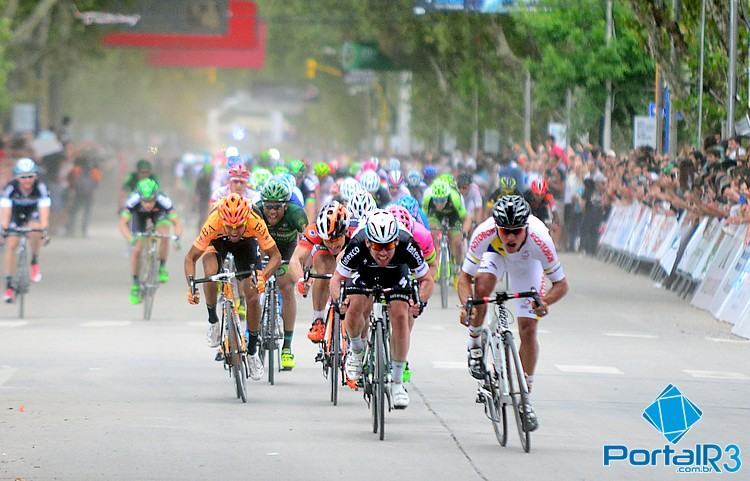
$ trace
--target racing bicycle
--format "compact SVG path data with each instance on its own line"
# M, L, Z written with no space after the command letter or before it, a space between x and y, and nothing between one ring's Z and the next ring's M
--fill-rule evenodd
M4 236L13 235L19 237L19 240L16 253L16 271L12 283L15 290L15 297L18 303L19 311L19 318L23 320L25 313L25 296L28 292L30 287L30 267L28 249L28 234L33 232L42 233L46 238L46 230L37 228L15 227L11 227L5 231Z
M540 299L535 289L524 292L497 292L494 296L478 299L468 298L464 307L470 316L474 305L495 304L494 316L489 324L485 323L482 328L481 339L484 355L483 360L484 378L478 382L476 403L484 404L485 414L492 424L497 439L501 446L506 446L508 433L508 417L507 410L509 406L513 411L523 450L528 453L531 447L530 430L527 421L526 407L529 403L529 394L525 376L512 332L509 326L513 319L505 304L508 300L530 298L540 304Z
M140 297L143 303L143 320L150 320L156 291L159 286L159 259L158 252L159 240L166 239L177 241L180 237L173 235L168 235L160 234L151 230L146 232L136 233L133 238L137 240L141 240L146 243L141 250L139 266Z
M228 253L223 265L222 272L208 277L197 279L190 277L189 281L192 294L195 295L198 284L209 282L219 282L219 303L222 307L222 311L220 328L222 333L222 340L220 346L223 357L224 367L229 373L230 378L234 378L237 398L241 399L242 403L247 403L247 396L246 381L249 376L249 366L247 356L247 343L244 335L245 327L241 321L238 312L238 286L237 277L245 276L254 273L254 271L247 271L235 272L234 262L232 254Z
M282 306L280 294L277 285L276 275L275 273L266 281L262 304L262 313L259 340L259 356L263 364L267 358L268 364L268 381L270 385L275 385L275 375L277 368L280 372L281 361L280 357L281 353L281 345L284 338L281 311ZM288 261L282 261L282 266L288 264Z

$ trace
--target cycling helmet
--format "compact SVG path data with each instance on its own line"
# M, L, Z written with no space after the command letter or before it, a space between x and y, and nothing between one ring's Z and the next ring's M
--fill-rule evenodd
M437 170L434 166L430 165L428 165L423 168L423 172L422 172L424 180L428 182L432 181L437 175Z
M333 201L321 208L316 220L316 228L321 239L328 240L339 237L346 233L349 214L345 206L337 201Z
M252 180L252 185L254 189L258 190L262 189L263 185L271 178L272 174L268 169L264 168L258 168L253 171L251 176Z
M387 178L389 186L393 186L398 187L403 183L403 176L400 170L391 170L388 174Z
M241 179L246 181L250 178L250 173L244 165L241 163L231 167L228 171L228 177L231 179Z
M141 171L149 171L149 173L152 169L152 164L148 160L142 159L136 163L136 170Z
M531 182L530 189L533 194L540 195L546 195L548 190L548 186L547 181L543 178L539 178L541 179L536 179Z
M158 192L159 187L157 182L150 178L145 178L138 181L135 191L139 194L142 200L154 200Z
M373 170L377 170L378 164L377 162L377 158L371 158L371 159L367 161L362 164L362 171Z
M450 187L456 188L457 186L455 177L452 174L448 173L443 173L436 177L435 181L439 181L443 182L449 186Z
M377 209L368 215L365 228L367 239L374 243L381 244L385 244L397 240L399 231L398 222L394 216L388 211L381 209Z
M530 213L530 206L520 195L507 195L500 198L494 205L492 211L492 215L497 226L511 229L525 226L528 220Z
M232 193L223 198L218 210L219 216L223 222L225 224L233 227L241 225L246 222L250 212L250 207L246 199L239 194L235 193Z
M296 176L304 173L305 169L305 163L300 160L296 159L292 159L288 161L288 168L291 173Z
M323 178L329 175L330 175L330 170L329 165L323 162L319 162L315 164L314 164L313 168L314 172L319 178Z
M370 212L376 209L377 207L376 203L372 195L368 192L364 190L359 190L353 195L348 204L348 208L353 217L358 219L362 219Z
M457 177L456 182L457 186L461 187L468 186L472 183L472 177L470 174L466 173L462 173Z
M272 173L275 175L290 173L289 168L283 165L278 165L273 168Z
M288 202L291 195L290 189L287 183L277 176L272 177L266 182L261 191L261 197L263 201L276 202Z
M283 173L274 176L286 184L290 190L290 194L292 193L297 185L297 181L294 175L290 173Z
M416 170L412 170L407 173L406 180L407 185L414 188L419 187L422 182L422 176L420 172Z
M431 185L432 198L443 198L447 199L450 193L450 186L446 183L442 181L436 181Z
M350 177L343 180L340 187L340 193L344 201L349 202L356 192L363 189L361 185L353 178Z
M511 176L504 176L500 177L499 184L499 189L503 195L512 195L516 190L517 182L515 178Z
M421 207L418 200L414 196L408 195L400 198L396 203L396 205L402 206L409 212L412 217L416 219L420 216L420 209Z
M331 160L328 164L329 170L330 168L330 173L336 173L339 169L340 165L338 161L336 160Z
M378 191L381 185L380 182L380 178L376 172L372 170L367 170L369 171L364 172L360 180L360 182L365 189L366 190L371 193L374 193Z
M17 160L13 169L13 173L14 177L24 176L38 173L38 168L36 164L32 159L24 157Z
M409 232L413 232L414 223L414 219L408 211L403 207L399 205L393 204L388 207L387 210L389 212L395 217L397 221L401 223Z
M393 171L400 171L401 169L401 165L399 159L395 158L391 158L389 161L388 166L388 170Z
M357 162L355 162L350 164L349 169L349 173L352 177L356 177L360 172L362 169L361 164Z

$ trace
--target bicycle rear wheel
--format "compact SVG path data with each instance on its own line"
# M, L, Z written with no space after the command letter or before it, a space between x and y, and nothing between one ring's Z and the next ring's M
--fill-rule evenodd
M524 421L526 414L526 406L528 403L528 393L525 388L523 380L524 375L515 343L512 336L506 334L505 346L506 366L511 399L518 432L522 446L524 451L528 453L531 447L531 433L524 427Z
M490 418L496 438L501 446L505 447L507 443L508 432L507 427L507 417L506 406L502 399L502 395L500 385L501 381L495 373L486 375L486 381L490 395L490 399L485 399L485 403L488 408L488 417Z
M378 429L380 441L384 439L385 429L385 401L386 375L385 356L384 329L382 324L378 324L376 328L376 379L375 386L376 386Z
M231 370L234 377L237 397L242 400L243 404L247 402L246 381L244 369L243 356L240 338L240 333L233 312L230 311L228 317L228 328Z
M447 241L444 234L441 239L440 266L439 265L440 273L441 305L443 309L447 308L448 302L448 293L450 280L449 277L449 265L450 261Z
M340 328L340 319L336 314L332 306L329 310L329 322L332 322L331 335L330 358L330 366L331 400L334 406L337 405L338 398L339 378L341 362L341 351Z

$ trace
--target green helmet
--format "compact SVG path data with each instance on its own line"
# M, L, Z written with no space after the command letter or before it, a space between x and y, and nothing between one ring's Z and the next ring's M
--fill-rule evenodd
M279 165L279 166L274 167L272 171L274 175L284 174L285 173L289 173L289 168L283 165Z
M152 171L152 164L148 160L142 159L136 163L136 170L141 171Z
M303 161L296 159L292 159L288 161L288 167L290 172L295 176L304 172L305 168L305 165Z
M262 189L263 185L271 178L272 174L268 169L260 167L254 170L251 175L251 179L252 187L257 190Z
M313 167L314 173L319 177L325 177L329 175L330 175L330 168L328 164L323 162L317 162Z
M445 183L447 186L455 188L456 187L456 183L455 179L453 175L449 173L445 173L440 175L435 179L435 181L439 181Z
M268 163L271 159L271 156L269 150L263 150L259 155L259 160L264 163Z
M261 191L261 197L263 201L278 202L285 202L289 201L290 195L290 190L288 184L279 178L275 177L272 177L266 182Z
M433 198L448 198L450 191L450 186L445 182L441 180L437 180L432 184L431 189Z
M147 200L154 199L158 192L159 187L158 183L154 180L150 178L144 178L137 182L135 191L140 195L143 200Z
M509 195L513 194L516 190L517 182L515 178L511 176L504 176L499 179L499 188L502 195Z
M349 169L349 174L353 177L355 177L360 173L361 169L361 163L357 162L354 162L350 164Z

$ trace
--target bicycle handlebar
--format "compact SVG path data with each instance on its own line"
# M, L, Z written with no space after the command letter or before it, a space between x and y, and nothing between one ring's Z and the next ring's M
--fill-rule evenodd
M20 227L10 227L3 231L4 236L16 234L24 234L36 232L39 233L47 233L47 229L34 228Z
M133 234L133 238L147 238L164 239L168 239L177 241L181 237L174 235L168 235L156 233L143 232Z
M310 279L330 279L332 278L332 274L327 274L313 273L311 270L307 269L304 272L303 278L305 282L309 280Z
M191 293L195 294L197 284L212 282L227 281L235 278L239 276L252 275L255 271L253 270L245 270L247 271L231 272L223 272L210 276L203 278L195 279L191 277L189 278L189 282L191 290Z
M509 300L513 299L532 298L537 305L541 305L541 299L537 291L532 288L531 290L519 292L498 292L493 296L488 296L477 299L470 297L467 300L465 304L465 308L469 313L472 307L474 306L492 303L498 304L502 304Z

